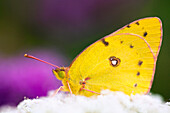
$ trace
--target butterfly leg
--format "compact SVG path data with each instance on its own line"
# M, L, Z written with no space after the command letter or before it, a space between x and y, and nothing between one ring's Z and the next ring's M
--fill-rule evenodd
M88 91L92 93L99 94L100 96L100 93L93 91L83 88L81 88L81 89Z
M50 96L53 97L59 92L59 91L63 89L62 87L64 86L61 86L57 89L56 89L54 93L52 93L54 94Z
M70 87L68 80L67 83L69 90L69 91L72 96L72 91Z

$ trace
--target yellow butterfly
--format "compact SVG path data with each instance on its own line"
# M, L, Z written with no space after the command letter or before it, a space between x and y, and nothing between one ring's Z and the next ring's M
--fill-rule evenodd
M53 72L58 79L62 81L63 86L60 87L56 92L60 91L58 90L69 91L71 94L89 96L100 94L100 90L108 89L112 91L121 91L128 95L137 93L141 94L145 94L149 92L152 85L153 80L155 71L157 57L159 52L162 40L162 23L160 19L156 17L147 17L149 18L144 18L133 22L127 25L113 33L99 40L88 47L75 58L69 67L57 67ZM25 56L33 58L32 56L26 55Z

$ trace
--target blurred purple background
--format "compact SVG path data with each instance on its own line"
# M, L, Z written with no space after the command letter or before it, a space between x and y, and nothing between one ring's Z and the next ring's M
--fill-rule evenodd
M47 91L59 87L60 83L53 75L51 70L54 68L46 64L29 59L23 57L24 53L29 53L39 58L43 59L59 66L68 66L75 57L86 47L95 41L107 35L129 23L140 18L153 16L157 16L161 18L163 22L164 31L163 43L158 60L156 74L151 92L161 94L167 100L169 99L170 91L169 85L170 75L169 77L170 72L169 68L170 60L169 61L170 53L169 51L170 47L170 37L170 32L167 31L170 30L169 1L167 0L162 1L156 0L104 0L52 0L19 0L15 1L11 0L1 0L0 3L0 75L0 105L9 104L15 105L24 98L24 96L32 98L39 96L46 95Z

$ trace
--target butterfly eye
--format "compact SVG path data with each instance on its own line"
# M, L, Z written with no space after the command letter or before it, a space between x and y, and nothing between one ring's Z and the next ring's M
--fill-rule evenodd
M109 59L112 66L115 67L119 65L120 63L120 59L115 57L116 56L111 56Z

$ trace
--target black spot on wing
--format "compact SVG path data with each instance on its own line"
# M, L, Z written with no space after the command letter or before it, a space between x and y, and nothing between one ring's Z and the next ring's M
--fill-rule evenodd
M130 28L132 26L128 25L127 24L127 28Z
M140 67L143 63L143 61L139 60L138 64Z
M147 32L144 32L143 36L146 37L147 36Z
M134 23L138 25L139 25L139 22Z
M136 84L135 82L134 87L137 87L137 83Z
M123 42L124 41L120 41L121 45Z
M108 46L109 45L108 41L107 43L103 37L102 42L105 46Z
M140 74L140 72L136 72L138 73L135 75L139 76Z
M131 45L130 44L130 48L133 48L135 46Z

